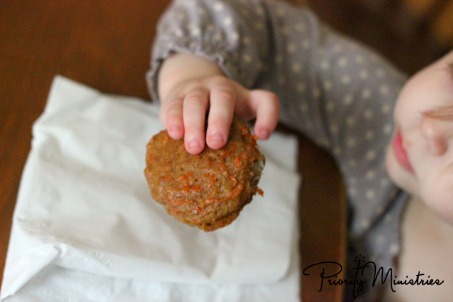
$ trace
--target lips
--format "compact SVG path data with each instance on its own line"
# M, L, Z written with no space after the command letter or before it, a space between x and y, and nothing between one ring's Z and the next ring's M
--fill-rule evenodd
M395 134L393 139L392 144L393 151L397 160L402 167L408 171L412 173L413 173L413 169L409 160L408 157L407 153L404 147L402 138L401 133L398 129Z

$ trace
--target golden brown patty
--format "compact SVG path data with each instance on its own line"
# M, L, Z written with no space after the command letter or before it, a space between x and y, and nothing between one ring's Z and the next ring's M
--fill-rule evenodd
M199 155L192 155L185 150L183 140L175 140L169 137L166 131L162 131L151 138L147 146L146 164L145 175L153 198L164 206L170 215L187 224L196 226L204 231L212 231L230 224L237 217L244 206L250 202L254 194L262 192L257 186L265 161L256 144L256 140L251 134L245 122L235 118L230 131L229 139L225 147L219 150L213 150L207 147Z

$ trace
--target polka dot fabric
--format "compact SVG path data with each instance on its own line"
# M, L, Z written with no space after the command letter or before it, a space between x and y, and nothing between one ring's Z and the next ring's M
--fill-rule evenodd
M161 62L173 52L187 52L194 53L216 62L228 76L249 88L259 87L271 90L279 96L281 108L281 122L299 130L333 155L344 177L351 210L350 236L351 248L351 258L360 253L380 266L391 267L393 258L399 251L399 238L400 216L407 196L392 184L385 172L385 155L387 146L393 132L392 112L398 93L406 78L385 60L362 45L349 39L320 23L314 14L308 10L279 1L261 0L176 0L161 19L152 57L152 68L148 75L151 91L157 99L154 82Z

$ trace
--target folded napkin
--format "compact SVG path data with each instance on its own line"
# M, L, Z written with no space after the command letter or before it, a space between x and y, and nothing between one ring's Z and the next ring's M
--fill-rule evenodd
M163 207L151 199L144 175L146 145L151 136L161 130L158 105L130 97L107 95L57 75L52 85L45 111L34 125L32 147L23 173L14 216L0 299L2 301L84 301L128 301L299 301L300 286L298 253L297 196L300 177L296 172L297 144L294 137L276 134L268 141L259 143L267 162L259 185L265 192L264 197L256 196L231 225L219 230L207 233L181 223L167 214Z

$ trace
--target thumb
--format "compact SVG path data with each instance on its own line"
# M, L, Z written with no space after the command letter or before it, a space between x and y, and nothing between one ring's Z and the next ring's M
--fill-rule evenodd
M248 90L243 94L244 99L240 100L240 104L237 108L237 114L242 117L248 119L256 118L254 129L255 135L257 135L259 139L267 139L275 129L278 122L279 114L279 101L277 95L271 91L258 89L256 90Z

